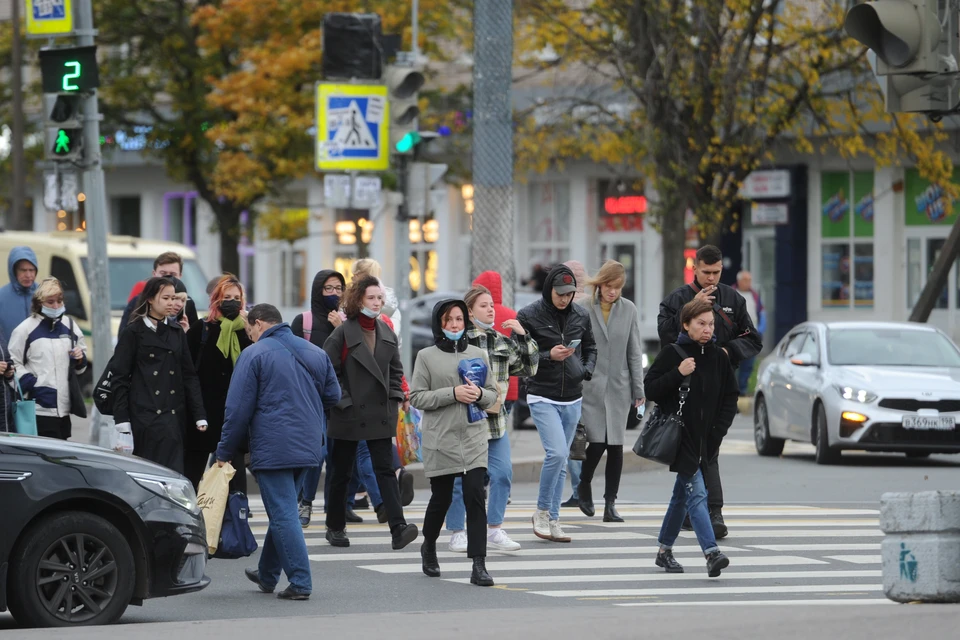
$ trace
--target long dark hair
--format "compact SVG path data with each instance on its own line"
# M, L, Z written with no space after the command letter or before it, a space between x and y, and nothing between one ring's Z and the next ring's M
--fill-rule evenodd
M128 323L130 325L147 315L150 300L156 297L164 287L170 286L176 288L174 282L168 278L164 277L154 277L148 280L138 299L135 307L130 316Z

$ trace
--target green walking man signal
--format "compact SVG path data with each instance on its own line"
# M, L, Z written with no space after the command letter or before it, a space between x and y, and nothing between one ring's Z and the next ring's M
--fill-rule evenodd
M71 152L70 143L70 139L66 132L62 128L58 132L56 140L54 153L59 154L65 154Z

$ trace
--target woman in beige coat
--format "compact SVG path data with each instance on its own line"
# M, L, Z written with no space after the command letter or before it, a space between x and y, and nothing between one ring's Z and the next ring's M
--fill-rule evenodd
M470 423L467 405L476 403L481 409L490 408L498 402L497 383L485 351L469 344L465 332L469 309L462 300L444 300L434 307L432 324L435 346L420 351L416 361L410 393L410 404L423 412L421 448L425 475L430 479L432 494L425 515L423 527L424 542L421 548L423 573L431 577L441 576L435 545L452 499L455 479L461 477L466 516L468 545L467 554L473 561L471 583L481 586L493 586L493 581L485 569L487 529L484 486L487 462L489 432L485 415L476 422ZM483 386L462 382L458 368L460 361L479 358L487 366L487 374Z
M588 309L598 352L597 363L592 379L584 383L584 389L581 421L585 426L588 443L587 458L583 463L579 488L579 507L584 514L591 517L595 514L591 482L602 455L606 451L604 522L623 522L615 507L623 463L623 447L625 440L628 412L644 403L642 348L639 332L639 315L635 305L620 295L626 279L625 268L621 263L611 260L605 263L595 277L588 282L594 292L590 300L583 303Z

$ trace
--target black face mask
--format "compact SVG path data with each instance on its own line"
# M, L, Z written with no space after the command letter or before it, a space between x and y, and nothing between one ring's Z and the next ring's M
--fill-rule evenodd
M240 301L234 300L228 300L220 303L219 308L223 316L232 321L238 317L241 307Z

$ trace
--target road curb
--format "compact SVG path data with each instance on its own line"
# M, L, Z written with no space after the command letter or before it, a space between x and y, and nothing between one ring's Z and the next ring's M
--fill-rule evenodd
M533 456L514 459L512 465L514 483L521 483L538 482L543 464L543 457L534 457ZM628 450L624 454L623 474L660 470L667 467L658 463L641 458ZM430 488L429 480L424 474L422 463L415 463L405 466L406 470L413 475L415 488L419 490L426 490ZM259 495L259 489L252 472L248 471L248 495ZM595 472L595 477L603 477L606 464L605 456ZM326 470L324 470L320 481L321 493Z

